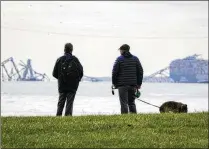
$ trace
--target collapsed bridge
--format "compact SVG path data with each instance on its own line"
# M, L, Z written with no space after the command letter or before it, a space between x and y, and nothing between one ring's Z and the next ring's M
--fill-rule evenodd
M13 58L14 57L11 57L5 60L6 61L1 62L1 81L48 81L50 80L48 76L44 73L38 73L38 72L34 70L31 64L31 59L28 59L26 64L22 61L20 61L19 65L16 64Z

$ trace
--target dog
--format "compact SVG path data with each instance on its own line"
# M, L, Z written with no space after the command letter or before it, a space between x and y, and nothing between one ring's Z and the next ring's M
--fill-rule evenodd
M180 102L170 101L163 103L160 107L159 109L160 113L165 113L169 112L178 113L187 113L188 110L187 105L188 104L184 104Z

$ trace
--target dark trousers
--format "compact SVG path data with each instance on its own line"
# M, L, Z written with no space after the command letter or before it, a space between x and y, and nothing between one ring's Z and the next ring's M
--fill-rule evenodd
M133 113L137 113L135 102L135 88L131 86L124 86L122 87L118 87L119 95L120 102L121 108L121 114L127 114L128 112Z
M60 116L62 116L62 113L65 103L66 102L65 116L72 116L73 106L73 104L75 96L76 93L69 92L67 93L59 93L59 99L57 107L57 114L55 115ZM67 100L67 103L66 101Z

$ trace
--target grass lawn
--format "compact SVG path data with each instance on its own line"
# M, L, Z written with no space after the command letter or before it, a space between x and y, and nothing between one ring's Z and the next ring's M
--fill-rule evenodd
M113 115L82 116L64 117L1 117L1 126L2 138L1 147L4 148L208 148L208 112L203 112L201 113L177 114L170 113L166 114L145 114Z

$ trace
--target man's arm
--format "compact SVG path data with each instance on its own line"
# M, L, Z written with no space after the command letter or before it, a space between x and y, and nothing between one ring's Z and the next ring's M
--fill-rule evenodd
M144 74L143 68L141 64L141 63L137 57L136 60L137 58L137 63L136 67L137 71L137 86L140 87L141 87L143 79L143 72Z
M54 67L52 74L54 78L58 79L58 67L59 59L57 59L57 60Z
M115 87L117 83L117 79L119 71L119 61L117 58L113 66L112 73L112 83Z

